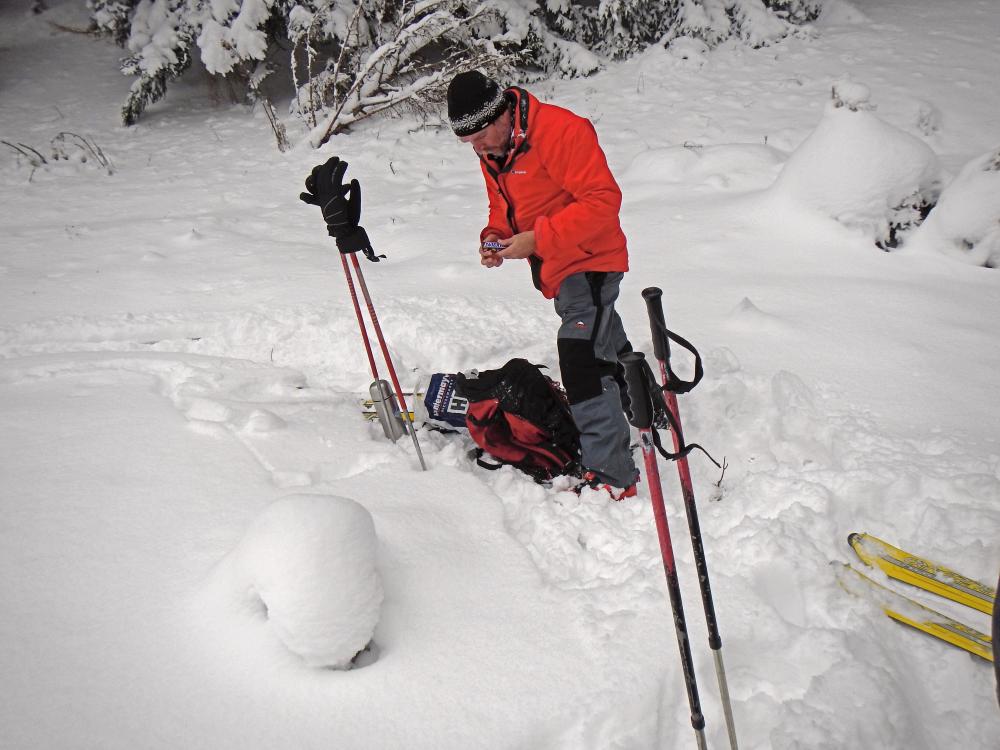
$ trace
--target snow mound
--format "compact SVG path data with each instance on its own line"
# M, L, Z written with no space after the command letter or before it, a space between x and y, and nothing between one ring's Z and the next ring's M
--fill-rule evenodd
M867 86L850 81L838 81L819 125L791 155L773 186L774 192L829 216L847 227L862 230L881 246L893 246L896 242L896 232L919 224L922 211L935 202L940 191L940 168L936 155L923 141L883 121L873 114Z
M719 190L750 189L771 183L785 156L781 152L768 146L755 144L720 144L711 146L687 145L645 150L636 156L622 176L624 183L683 183L689 185L701 185Z
M353 500L337 496L290 495L270 505L255 520L229 558L232 586L239 595L263 604L269 624L282 643L311 666L345 668L371 641L378 621L383 594L375 560L377 541L373 520L368 511Z
M847 0L827 0L823 5L822 11L817 21L817 26L838 25L857 25L871 23L870 19L852 3Z
M942 193L936 205L913 238L914 248L929 247L969 263L994 268L1000 265L1000 147L969 161Z
M748 298L744 297L728 315L727 326L732 329L743 332L751 331L768 332L775 334L782 334L792 330L792 325L782 317L763 311Z

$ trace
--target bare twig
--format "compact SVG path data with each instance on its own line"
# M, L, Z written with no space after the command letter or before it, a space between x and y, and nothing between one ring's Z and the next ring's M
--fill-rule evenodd
M721 487L728 464L724 455L722 464L721 471L719 478L715 484L715 486L721 488Z
M321 140L321 144L329 138L333 126L346 100L346 93L350 93L351 89L358 83L359 77L356 77L354 82L345 94L344 100L337 107L339 96L337 89L337 83L346 52L349 47L352 31L355 35L356 41L360 43L360 35L357 30L363 5L359 2L357 8L350 21L333 71L334 89L334 103L336 111L329 127Z
M31 182L34 174L40 166L47 164L47 160L36 150L21 143L13 144L5 140L0 140L0 143L6 145L15 151L20 157L22 156L27 159L32 169L28 177L28 181Z
M86 153L87 151L93 157L98 164L102 166L109 175L113 174L115 170L113 164L100 147L84 137L68 131L62 131L52 139L51 144L54 152L66 156L65 152L61 151L61 147L67 143L67 139L72 139L73 145Z
M36 168L48 162L43 155L33 148L21 143L15 144L5 140L0 140L0 142L12 149L20 155L26 158L31 165Z

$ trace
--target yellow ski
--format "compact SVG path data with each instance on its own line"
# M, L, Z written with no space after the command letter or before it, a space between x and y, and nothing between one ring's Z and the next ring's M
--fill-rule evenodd
M890 577L907 583L988 614L992 614L996 595L995 589L983 583L966 577L946 567L899 549L878 538L865 533L851 533L847 540L860 559L869 566L876 566Z
M929 608L875 581L849 565L842 563L842 573L839 577L842 585L851 593L862 595L860 588L864 585L890 618L965 650L988 661L993 662L992 641L991 637L943 614Z

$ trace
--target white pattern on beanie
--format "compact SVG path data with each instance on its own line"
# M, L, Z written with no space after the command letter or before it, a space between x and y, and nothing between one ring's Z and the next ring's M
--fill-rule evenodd
M484 104L479 110L464 115L456 119L450 119L450 124L455 132L475 132L492 123L501 112L505 103L506 93L502 88L495 98Z

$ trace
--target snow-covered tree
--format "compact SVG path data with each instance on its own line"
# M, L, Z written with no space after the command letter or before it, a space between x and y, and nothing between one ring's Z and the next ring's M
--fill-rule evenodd
M133 11L126 45L131 54L122 61L122 73L138 77L130 88L129 96L121 111L124 125L133 125L148 105L162 98L170 81L177 78L190 67L192 59L192 47L198 31L186 0L140 0Z

